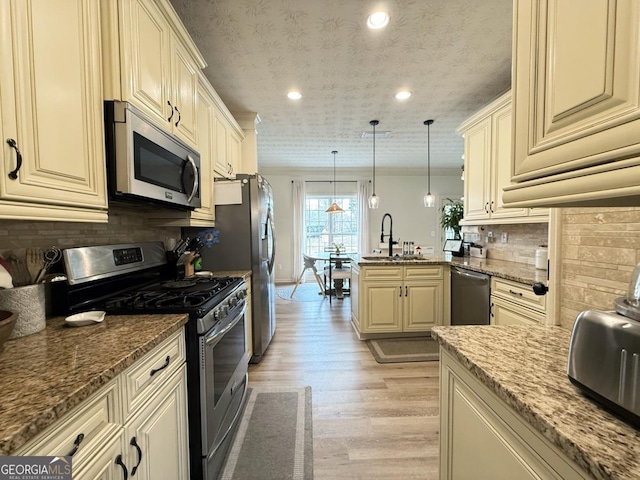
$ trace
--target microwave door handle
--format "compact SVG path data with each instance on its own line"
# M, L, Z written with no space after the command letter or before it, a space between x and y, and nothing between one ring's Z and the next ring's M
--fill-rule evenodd
M190 157L192 156L187 155L187 161L188 163L191 167L193 171L194 175L194 179L192 191L187 200L188 203L191 203L197 191L199 185L198 176L198 169L196 165L194 160Z

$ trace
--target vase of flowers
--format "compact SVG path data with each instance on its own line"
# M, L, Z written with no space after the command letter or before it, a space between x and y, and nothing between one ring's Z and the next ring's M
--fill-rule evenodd
M336 254L339 255L344 248L344 244L342 243L335 243L334 241L333 246L335 249Z

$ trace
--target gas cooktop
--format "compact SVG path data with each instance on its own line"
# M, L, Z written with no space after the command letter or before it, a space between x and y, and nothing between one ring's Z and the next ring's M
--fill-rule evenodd
M242 279L238 278L225 277L217 278L196 277L191 279L158 282L139 289L133 289L113 296L104 300L102 308L109 313L171 313L175 312L196 313L208 312L224 299L233 288L242 283Z

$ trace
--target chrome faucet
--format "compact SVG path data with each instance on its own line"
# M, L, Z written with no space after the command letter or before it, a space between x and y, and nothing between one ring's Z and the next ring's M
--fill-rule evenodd
M394 255L392 251L394 242L392 236L392 218L390 214L389 213L385 213L382 219L381 232L380 242L384 242L384 237L387 236L389 237L388 244L389 252L388 254L390 257ZM388 236L384 234L384 226L385 218L388 217L390 221L390 228Z

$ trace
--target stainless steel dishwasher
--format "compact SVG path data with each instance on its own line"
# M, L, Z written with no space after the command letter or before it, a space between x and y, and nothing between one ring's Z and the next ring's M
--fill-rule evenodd
M488 325L490 322L490 276L485 274L474 272L453 266L451 266L451 325Z

